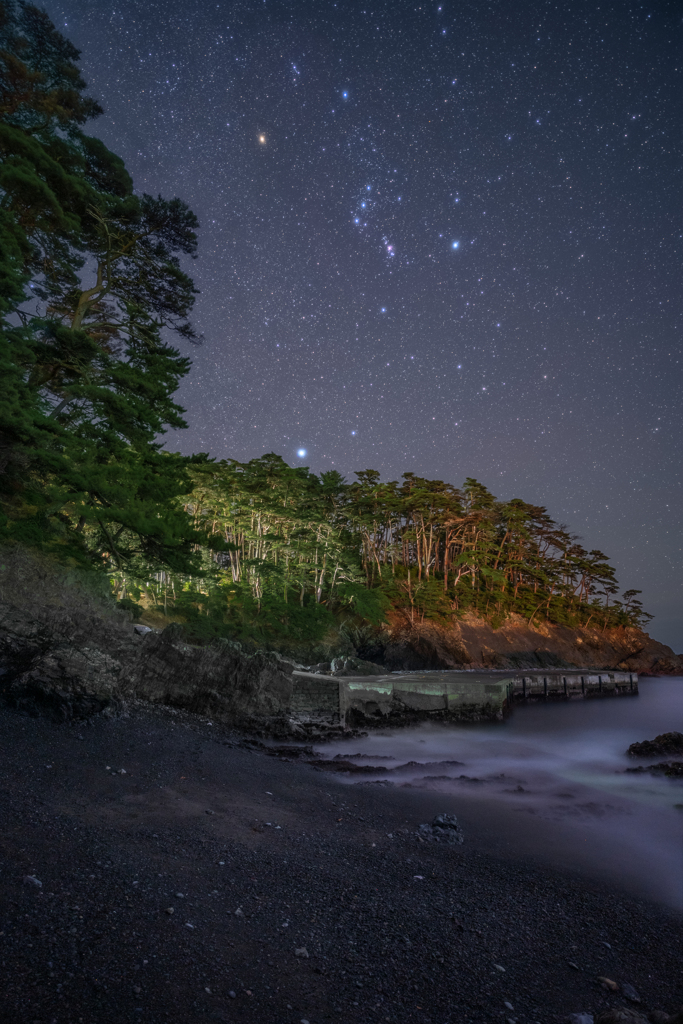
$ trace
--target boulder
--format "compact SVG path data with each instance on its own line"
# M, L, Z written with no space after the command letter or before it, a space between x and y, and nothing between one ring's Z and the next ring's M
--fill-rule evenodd
M670 755L683 755L683 734L679 732L668 732L658 736L653 740L648 740L631 744L627 751L628 756L643 757L654 757Z
M329 674L331 670L331 663L323 661L309 666L306 670L309 672L317 674Z
M452 844L463 844L464 836L456 816L443 813L435 816L430 824L421 824L417 833L418 838L424 841Z
M386 674L386 669L379 665L355 657L335 658L331 664L331 671L334 676L363 676L382 675Z
M176 707L242 728L255 728L261 732L282 732L288 716L292 694L292 665L269 652L246 653L238 642L218 640L205 647L199 648L184 642L181 628L174 623L161 633L147 636L141 650L122 678L120 688L122 695Z

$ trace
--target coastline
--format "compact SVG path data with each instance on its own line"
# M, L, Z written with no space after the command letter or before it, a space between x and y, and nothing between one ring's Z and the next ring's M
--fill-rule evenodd
M633 986L644 1000L640 1010L674 1012L683 1000L683 924L678 913L576 872L562 872L509 851L497 822L479 826L462 815L466 843L457 847L418 843L413 832L434 813L454 811L456 802L442 795L346 784L309 766L269 757L242 739L191 715L134 703L127 717L65 725L0 711L3 822L0 943L7 981L0 996L6 1019L64 1024L81 1018L107 1024L129 1019L171 1024L203 1019L242 1022L414 1022L562 1021L570 1012L597 1012L626 1001L596 981L602 975ZM34 874L42 885L21 882Z

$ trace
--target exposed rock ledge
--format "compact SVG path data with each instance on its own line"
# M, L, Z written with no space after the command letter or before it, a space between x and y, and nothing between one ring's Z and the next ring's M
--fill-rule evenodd
M382 660L388 669L446 669L481 668L514 670L550 667L614 669L649 675L683 675L683 657L637 628L615 628L604 631L596 627L578 628L542 623L529 627L525 618L513 614L497 629L476 616L467 615L446 627L432 623L413 625L397 618L391 625L390 635L382 650L377 652L373 660Z
M280 735L293 731L286 714L291 703L293 665L268 652L247 655L238 644L224 641L200 649L184 643L178 629L172 626L160 633L136 634L127 614L116 609L105 584L77 570L68 570L36 554L15 548L0 551L0 700L30 713L49 712L60 718L82 718L101 711L111 713L127 699L138 699L179 707L241 728Z
M298 728L290 720L293 665L269 651L248 655L237 644L224 640L200 649L187 644L173 625L162 632L137 636L126 613L116 610L105 583L19 548L0 550L0 701L30 712L49 711L62 718L79 718L103 711L110 713L129 698L177 706L259 734L285 735ZM427 624L416 627L394 622L384 649L373 652L372 661L382 661L387 669L493 668L506 669L546 666L617 668L642 673L683 674L683 659L639 630L579 630L543 625L530 630L524 621L515 617L496 630L476 618L467 618L448 628Z

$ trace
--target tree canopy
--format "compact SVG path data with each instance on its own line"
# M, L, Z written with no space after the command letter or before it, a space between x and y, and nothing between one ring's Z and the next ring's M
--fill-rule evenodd
M122 160L82 127L103 111L87 95L77 67L78 51L56 31L44 12L20 0L0 3L0 288L1 295L0 370L2 381L0 464L4 526L13 536L72 544L88 525L89 550L98 556L105 552L122 565L134 551L156 560L186 562L192 537L186 518L171 500L189 486L184 460L162 450L160 438L166 428L186 425L173 395L190 362L168 342L169 331L191 341L196 338L188 318L197 293L179 258L195 256L197 219L182 200L136 194Z
M289 467L278 455L270 454L246 463L206 460L191 467L194 489L182 500L197 532L208 540L199 550L203 566L202 574L146 573L144 563L136 577L130 571L111 574L120 595L189 623L198 634L225 633L298 648L318 640L336 622L380 624L386 616L415 624L430 620L446 623L470 611L499 625L512 612L528 620L603 627L645 624L648 618L639 604L637 591L627 591L619 601L615 573L604 552L585 549L568 529L554 522L545 508L516 499L501 502L481 483L469 477L461 488L406 472L401 481L382 482L377 470L358 471L355 482L347 483L336 471L315 475L307 469Z

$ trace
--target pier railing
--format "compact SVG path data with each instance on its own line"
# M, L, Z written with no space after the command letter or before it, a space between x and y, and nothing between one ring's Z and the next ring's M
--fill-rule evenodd
M528 673L514 678L510 696L515 700L564 699L633 695L638 694L638 677L637 673L608 671L596 672L571 672L559 670L557 671Z

